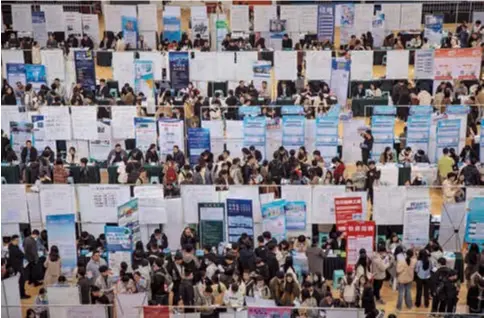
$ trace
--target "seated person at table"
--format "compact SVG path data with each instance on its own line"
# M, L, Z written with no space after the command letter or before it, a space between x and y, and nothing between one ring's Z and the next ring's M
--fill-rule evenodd
M353 89L352 96L354 98L361 98L365 97L365 93L366 94L362 83L360 83Z
M135 149L131 150L128 156L128 161L133 161L138 162L141 164L143 164L143 156L142 151L137 148L133 148Z
M106 84L106 80L104 79L100 79L99 89L98 87L96 90L96 94L95 94L97 98L101 98L101 99L105 98L109 98L110 96L109 92L109 88Z
M429 159L427 155L424 151L425 150L419 149L415 155L414 157L415 163L430 163Z
M282 41L282 49L285 50L291 50L293 46L293 43L291 37L290 39L287 33L286 32L283 36Z
M54 151L48 146L47 145L44 149L44 151L42 153L42 157L46 158L50 163L54 163L55 160L54 155Z
M15 161L18 161L18 158L15 151L14 151L10 145L8 145L2 153L3 154L1 155L6 157L4 158L7 163L11 163Z
M92 177L88 167L87 168L88 159L86 158L81 158L80 162L80 166L79 183L90 183Z
M346 240L343 233L339 231L334 232L336 233L332 233L331 238L332 236L331 245L331 249L334 250L340 250L345 251L346 249Z
M185 164L185 157L183 152L179 149L178 145L174 145L173 150L173 159L179 168L183 167Z
M36 161L37 159L37 152L36 148L32 146L32 142L29 140L27 140L26 143L26 147L23 148L21 152L21 161L24 165L25 164Z
M261 88L258 92L259 98L270 99L271 97L271 93L269 87L268 89L268 85L267 81L262 81Z
M279 86L278 84L278 95L277 93L278 98L290 98L293 96L294 92L292 88L290 87L286 81L281 81Z
M75 147L70 147L67 155L66 156L66 163L69 164L77 164L79 161L77 156Z
M343 184L344 178L345 165L344 164L338 157L334 157L332 160L332 162L335 168L333 173L334 183L337 184Z
M380 158L380 163L384 164L389 163L393 163L397 160L395 160L395 156L391 147L386 147L383 153L381 153Z
M371 89L367 90L369 98L370 97L381 97L382 95L381 89L378 87L373 83L370 84L370 88Z
M413 153L411 147L407 147L401 151L398 158L400 163L411 163L413 160Z
M355 191L363 191L365 190L366 182L366 173L364 165L362 161L357 161L356 166L356 171L352 174L351 178L353 182Z
M156 144L151 144L145 156L146 163L150 164L153 163L157 164L159 161L159 157L157 152L157 148Z
M125 157L127 158L127 154L125 150L123 149L122 148L120 144L116 144L114 149L110 151L110 152L108 155L107 161L109 165L112 165L116 163L122 162Z
M86 34L84 34L82 39L81 42L81 47L84 48L89 48L87 49L92 50L94 48L94 44L91 38Z
M245 85L244 81L239 81L239 86L236 87L235 92L235 96L238 97L239 97L247 93L248 92L248 88Z
M66 184L69 174L68 170L64 168L63 161L59 157L56 161L53 171L53 179L54 183L59 184Z

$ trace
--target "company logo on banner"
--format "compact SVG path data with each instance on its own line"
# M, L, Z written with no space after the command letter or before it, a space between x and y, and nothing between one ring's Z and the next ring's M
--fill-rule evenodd
M135 89L136 93L142 92L148 100L154 100L155 84L154 80L153 63L150 61L135 60Z
M26 82L32 84L33 89L37 91L38 91L42 85L47 85L46 74L45 66L41 65L25 64Z
M175 41L177 42L181 40L181 26L180 17L174 16L163 16L163 24L164 28L163 33L164 38L170 42Z
M479 78L481 67L481 48L460 48L458 49L441 49L435 50L434 67L434 79L439 80L449 80L455 78L462 80L476 80Z
M169 65L171 85L172 89L183 89L187 87L189 82L189 56L188 52L169 52Z
M317 32L319 41L323 41L328 40L332 42L334 37L334 6L331 4L323 4L318 6L318 19Z
M94 62L93 53L91 50L75 50L74 53L76 73L76 79L78 83L81 83L82 87L91 91L95 91L96 85L95 66Z
M121 20L122 26L123 36L125 43L129 45L129 47L135 49L137 46L137 38L138 30L137 21L136 17L121 16Z

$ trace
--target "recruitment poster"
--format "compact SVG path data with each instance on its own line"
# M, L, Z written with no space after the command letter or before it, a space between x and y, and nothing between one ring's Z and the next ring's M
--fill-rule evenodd
M200 155L206 150L210 151L210 130L207 128L188 128L188 147L189 161L191 165L197 164L199 159Z
M465 240L468 243L475 243L479 245L484 244L484 197L474 197L469 203L469 205L466 223Z
M349 61L345 58L333 58L332 63L331 77L330 86L331 90L336 96L339 103L345 105L347 100L348 94L348 87L350 75L351 61Z
M143 153L147 151L152 144L156 145L157 141L157 124L155 118L151 117L134 117L135 134L136 148L140 149Z
M95 91L96 87L96 83L95 68L94 59L92 50L75 50L74 53L75 62L76 80L79 83L81 83L82 87L91 91Z
M69 278L73 276L73 272L77 265L76 229L75 216L74 214L62 214L58 215L46 215L46 228L49 234L49 249L54 245L58 247L62 260L62 269L61 267L62 274Z
M22 83L22 85L26 85L26 83L25 64L21 63L8 63L6 64L7 76L7 81L12 85L16 84L18 82Z
M428 44L433 47L440 46L443 35L443 31L444 15L442 14L437 14L433 15L429 14L425 16L424 33L424 37L428 39Z
M160 152L164 160L167 155L173 153L173 147L177 145L180 151L184 151L185 147L184 125L184 121L179 119L173 118L160 118L158 121L158 126L159 132L158 143L160 148Z
M266 139L266 118L261 116L257 117L244 117L243 130L244 128L244 147L248 147L253 146L260 151L263 157L265 153Z
M261 205L261 213L263 218L277 216L286 214L285 213L285 207L286 201L284 200L277 200L279 201L275 201L267 203Z
M46 21L45 13L42 11L33 11L32 14L32 20L33 36L34 40L41 44L42 47L44 45L43 44L47 42L48 38L47 28Z
M415 153L418 150L424 150L427 155L429 152L430 135L431 121L431 114L430 113L426 114L412 114L408 117L407 128L407 146L411 147Z
M343 198L334 198L335 216L336 220L336 224L338 231L347 231L347 223L354 220L361 220L363 213L363 206L361 197L345 197Z
M430 208L430 203L428 199L426 200L407 200L404 211L403 240L403 245L410 247L424 247L428 244L429 236Z
M137 48L137 34L138 30L137 23L137 18L135 17L122 16L121 19L123 35L125 42L125 43L130 46L128 47L133 49Z
M45 67L44 65L32 64L25 64L26 80L26 82L32 84L33 89L36 91L40 90L41 85L47 85L46 72Z
M18 154L19 154L25 145L27 140L32 140L33 124L26 122L18 122L10 121L10 143L13 150Z
M225 230L226 226L225 221L225 203L198 203L199 221L199 226L200 242L201 246L209 245L212 246L218 246L219 243L226 241Z
M381 154L388 145L393 145L394 141L394 135L395 117L391 115L387 116L380 116L373 114L372 118L372 132L374 140L373 147L371 153L373 160L378 161Z
M169 52L168 56L169 62L169 67L171 86L174 89L185 89L188 85L190 81L189 78L190 77L189 70L189 52Z
M316 141L315 145L316 149L320 151L323 157L326 162L330 162L332 158L337 157L338 153L337 149L338 147L338 129L339 119L337 115L335 116L318 116L316 119Z
M437 122L436 145L436 156L435 161L437 162L442 155L444 148L453 148L457 150L459 149L461 119L442 119Z
M118 207L118 226L125 227L131 230L132 234L132 241L137 242L141 240L141 235L138 214L138 200L139 199L135 198L123 204Z
M286 216L286 228L288 231L293 230L306 230L306 219L307 209L305 201L291 201L286 203L284 207L284 211Z
M304 116L284 116L282 122L282 134L283 132L282 140L282 144L285 149L289 150L293 149L297 151L299 147L304 146L305 142L305 124L306 120Z
M227 213L227 223L228 241L231 243L237 242L242 234L245 233L250 237L254 238L254 226L252 204L252 200L232 199L226 199Z
M283 214L281 215L264 217L262 221L263 232L267 231L271 233L272 237L276 239L279 242L285 239L286 239L286 216Z
M180 7L174 7L169 10L165 9L163 13L163 27L164 25L163 35L164 39L170 42L176 41L177 42L181 40L181 30L180 11Z
M106 239L106 250L109 252L114 251L112 252L119 251L132 251L133 247L132 240L132 233L130 229L126 227L114 226L105 226L104 232Z
M347 244L346 248L347 260L347 268L353 269L359 257L359 251L364 248L368 257L370 258L374 250L375 228L375 223L372 221L351 221L346 224L347 228Z
M481 48L460 48L456 49L441 49L435 50L434 67L434 80L449 80L453 79L468 80L476 80L479 78L481 66L481 57L482 55Z
M322 4L318 6L317 34L319 41L323 41L327 40L333 43L334 33L334 4Z
M153 65L152 61L135 60L135 90L136 94L143 93L148 101L154 101L155 88L154 73L153 69L154 65Z

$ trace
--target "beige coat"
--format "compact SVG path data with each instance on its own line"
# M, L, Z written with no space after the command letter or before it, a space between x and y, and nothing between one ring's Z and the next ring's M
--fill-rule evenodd
M397 279L398 283L405 284L411 283L414 279L414 274L415 270L416 260L415 258L411 258L410 265L408 265L405 259L399 260L397 262L397 270L396 268L397 275Z
M61 274L61 260L60 258L55 262L50 261L49 257L46 258L48 259L44 262L44 266L46 269L44 277L44 286L49 286L57 283L58 279Z

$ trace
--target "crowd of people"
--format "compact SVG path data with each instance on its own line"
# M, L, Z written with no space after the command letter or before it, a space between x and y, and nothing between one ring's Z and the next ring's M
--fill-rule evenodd
M19 286L22 299L30 298L25 291L25 283L41 287L35 301L36 308L29 309L27 317L48 317L48 297L46 287L79 286L81 304L112 304L116 294L146 293L151 305L174 305L177 311L200 312L203 317L218 317L218 313L233 309L239 310L257 300L273 301L275 306L294 307L296 317L319 317L320 308L363 308L367 317L377 317L380 313L376 304L385 305L381 289L386 285L396 288L398 293L396 311L423 306L434 312L454 313L459 299L464 299L470 313L483 313L484 271L484 252L480 252L477 244L469 244L465 260L464 281L459 281L457 271L449 265L438 242L433 239L423 248L408 248L403 245L396 233L392 233L384 240L377 241L375 253L369 253L361 248L357 262L346 268L344 276L333 286L326 280L331 278L322 276L324 261L330 250L344 249L347 243L344 234L333 228L328 238L320 242L317 236L311 240L303 235L278 242L268 231L255 238L242 234L238 242L225 245L222 251L216 246L200 246L196 231L187 226L181 234L180 242L171 243L159 228L154 231L148 243L136 242L130 267L126 262L119 263L119 272L115 272L107 266L105 250L106 239L103 233L97 238L83 230L78 238L78 263L72 278L68 280L61 272L62 256L56 246L48 246L47 231L28 231L21 247L17 235L4 239L4 247L2 251L2 280L16 274L20 275ZM461 293L461 284L466 284L468 294ZM412 289L416 282L416 297L412 298ZM174 245L181 246L179 250L166 248ZM204 253L195 253L198 248Z

